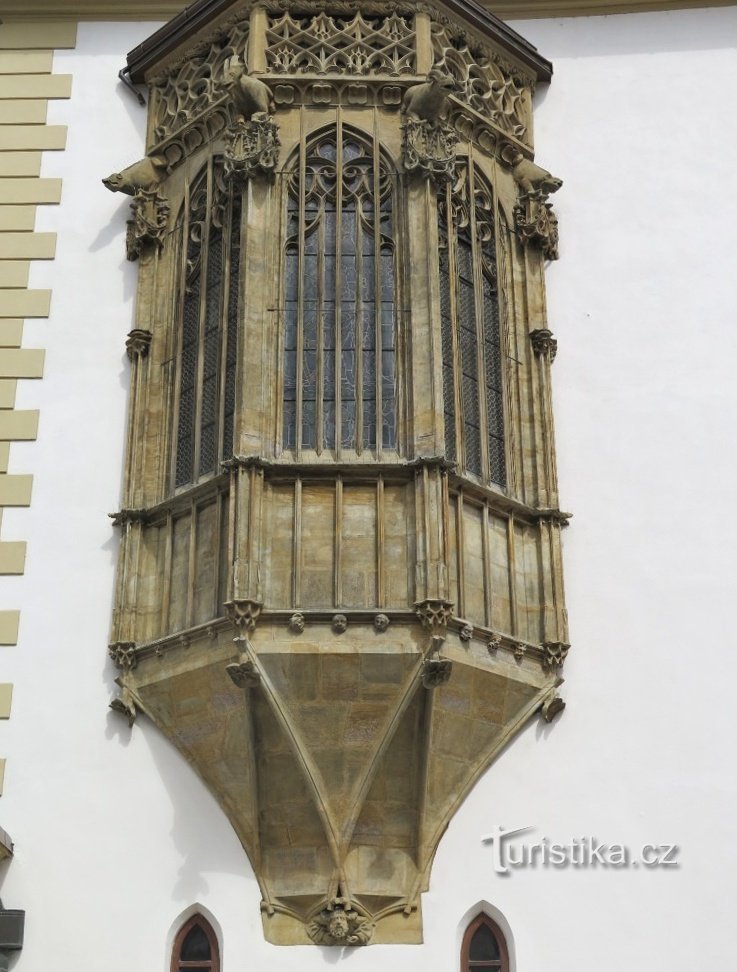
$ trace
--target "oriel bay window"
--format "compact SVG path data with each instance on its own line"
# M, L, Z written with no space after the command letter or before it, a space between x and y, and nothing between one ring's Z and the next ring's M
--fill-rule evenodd
M347 452L397 450L397 401L395 359L395 277L394 180L391 166L373 140L341 126L317 135L295 156L288 189L286 245L285 249L283 441L284 449Z

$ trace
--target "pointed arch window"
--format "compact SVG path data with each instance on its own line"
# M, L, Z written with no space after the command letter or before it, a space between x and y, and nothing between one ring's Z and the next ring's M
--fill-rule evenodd
M461 954L461 972L509 972L509 960L507 944L503 934L497 924L483 912L473 920L466 930L463 940Z
M461 163L455 183L446 188L439 201L439 256L445 441L447 457L458 462L461 469L502 487L507 483L505 450L503 391L503 355L498 284L496 225L493 197L491 188L469 163Z
M287 231L285 254L283 447L292 450L378 452L397 449L395 187L394 172L374 140L339 127L312 138L296 157L288 180Z
M213 929L207 920L201 914L195 914L182 927L176 937L172 953L171 972L220 972L220 962L218 941Z
M210 160L187 188L176 228L181 249L178 317L179 335L176 392L176 430L174 448L174 486L183 487L219 471L219 463L233 455L236 361L237 357L241 210L241 194L225 181L221 156Z

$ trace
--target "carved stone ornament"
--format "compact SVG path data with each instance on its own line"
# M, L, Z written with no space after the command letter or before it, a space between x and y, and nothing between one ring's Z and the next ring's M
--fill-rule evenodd
M109 708L127 718L129 727L132 727L136 719L137 713L137 708L132 693L127 687L123 685L120 690L120 694L110 702Z
M335 946L355 946L368 944L373 934L374 926L369 919L361 915L348 905L340 904L335 904L330 907L324 909L310 921L307 929L309 936L315 944Z
M557 339L553 338L553 332L546 328L533 330L530 334L530 337L533 349L537 356L548 355L550 358L550 362L554 361L557 353Z
M560 668L563 664L566 658L570 648L569 644L557 642L547 642L543 644L543 666L546 670L550 670Z
M125 345L128 358L132 361L136 358L141 358L146 356L149 350L152 338L152 332L146 329L136 328L129 332Z
M550 260L557 260L559 255L558 247L559 243L558 221L552 206L547 200L547 197L541 190L521 195L514 209L514 220L518 238L523 246L531 244L541 247L544 258Z
M224 87L234 106L238 120L263 120L274 111L274 103L270 88L266 83L257 77L248 74L244 62L235 54L224 63Z
M403 127L403 165L407 172L418 172L439 184L455 180L455 147L458 141L458 137L453 129L445 124L408 118Z
M541 713L545 722L550 723L565 709L566 705L565 701L556 694L547 699L543 704L541 708Z
M501 636L497 634L491 634L488 639L487 644L487 651L491 654L495 654L498 650L501 644Z
M237 687L243 689L257 687L260 683L261 677L254 663L246 654L242 653L239 657L239 661L231 663L226 666L226 672Z
M238 599L226 603L226 608L228 612L228 616L233 623L239 630L251 633L255 630L255 626L262 609L262 603L251 599Z
M131 642L118 642L110 645L108 651L109 656L117 668L123 671L131 671L136 668L137 662L136 645Z
M423 686L427 689L434 689L448 682L451 676L453 664L451 660L437 657L435 658L427 658L423 664L422 675Z
M440 628L445 628L452 616L453 603L439 599L429 599L415 604L415 612L423 627L431 631Z
M243 183L255 175L262 174L272 175L278 162L280 141L278 135L278 128L271 117L248 121L241 118L228 130L224 154L224 173L226 178L231 178Z
M126 526L127 524L136 522L141 523L145 523L147 515L146 509L142 508L125 508L117 512L108 514L112 520L114 526Z
M514 656L517 661L521 661L527 652L528 646L524 643L521 642L516 644L513 650Z
M157 188L149 189L141 188L135 194L131 205L132 219L127 221L126 254L128 261L134 261L154 248L161 249L165 237L170 209L166 199Z
M289 630L296 634L301 634L305 629L305 618L302 613L296 612L291 617L288 623Z
M348 625L348 618L343 614L335 614L332 619L332 628L334 632L340 634L346 632Z
M473 638L474 626L470 623L464 623L459 633L460 640L464 642L468 642Z
M381 613L374 616L374 627L377 632L382 633L386 631L390 624L390 618L385 614Z

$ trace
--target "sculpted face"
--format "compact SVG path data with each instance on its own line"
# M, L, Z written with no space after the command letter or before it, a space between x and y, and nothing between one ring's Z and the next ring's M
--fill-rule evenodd
M332 938L338 940L342 940L347 937L349 930L348 920L343 912L335 912L331 917L328 924L328 931Z

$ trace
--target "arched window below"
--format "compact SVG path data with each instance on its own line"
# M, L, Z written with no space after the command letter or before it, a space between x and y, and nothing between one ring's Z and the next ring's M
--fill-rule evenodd
M176 937L172 953L171 972L220 972L219 948L216 936L209 922L201 914L194 914L182 927Z
M495 922L482 912L470 923L464 935L461 954L461 972L509 972L509 962L507 945L503 934Z

